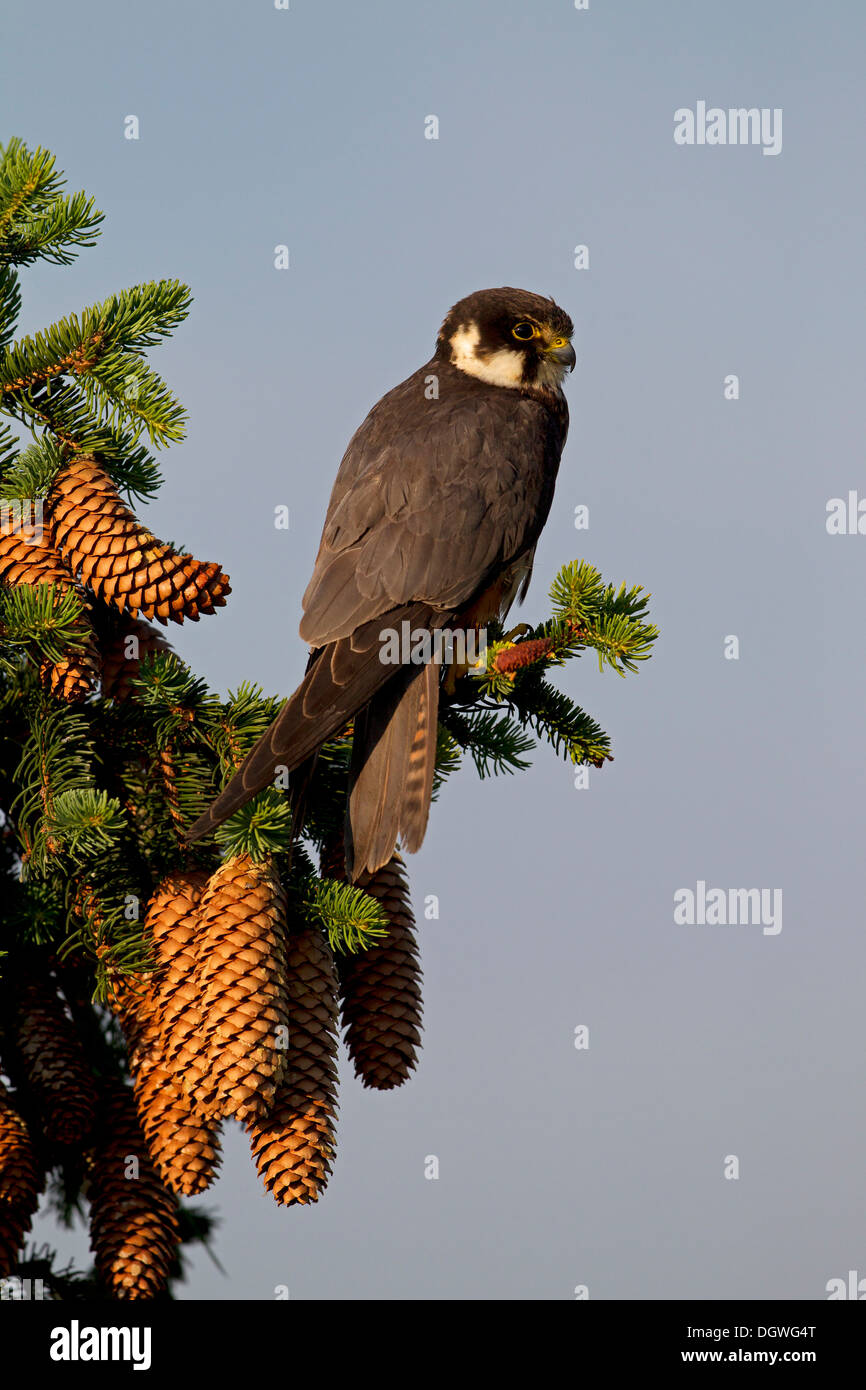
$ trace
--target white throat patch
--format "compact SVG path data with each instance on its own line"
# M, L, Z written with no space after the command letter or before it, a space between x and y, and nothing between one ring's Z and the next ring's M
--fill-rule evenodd
M503 387L518 388L523 384L524 357L520 351L503 348L484 356L477 355L476 351L480 338L480 331L476 323L460 326L450 339L452 353L451 362L461 370L487 383Z
M553 358L541 358L539 365L535 384L554 390L561 391L563 382L568 369Z

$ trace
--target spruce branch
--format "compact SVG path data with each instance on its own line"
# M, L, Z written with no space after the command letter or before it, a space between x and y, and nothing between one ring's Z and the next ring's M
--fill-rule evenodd
M152 651L142 655L136 674L130 678L130 684L138 703L150 709L157 720L155 730L158 738L167 738L176 734L183 725L191 724L196 715L203 716L218 705L203 679L194 676L189 667L173 651Z
M437 731L437 744L433 785L433 800L437 800L439 792L446 779L462 765L462 746L451 732L441 713Z
M94 200L82 192L66 197L62 195L63 175L55 169L55 156L40 146L31 152L19 138L13 137L0 151L0 262L22 265L41 259L57 264L69 264L75 257L79 248L94 245L104 215L95 208Z
M120 851L89 864L80 876L69 878L66 891L67 935L57 954L64 963L82 953L92 963L94 983L93 1003L104 1004L111 999L119 977L144 975L153 970L155 964L151 943L145 932L143 918L137 911L130 915L130 906L139 903L144 895L144 885L131 873L130 860Z
M285 853L288 849L291 835L291 812L286 799L270 786L261 792L232 815L215 831L214 838L227 859L246 854L256 862L261 862L275 854Z
M14 332L21 306L21 297L18 277L14 269L8 266L0 266L0 348L5 347Z
M80 710L44 698L34 702L30 712L31 734L24 747L14 780L19 790L10 810L15 815L26 854L28 871L46 872L57 847L51 839L49 828L53 821L56 802L62 793L93 789L92 765L93 749L86 718Z
M223 777L231 777L254 745L272 723L284 702L281 697L264 697L261 687L251 683L243 683L234 693L229 690L227 702L221 704L213 701L202 707L197 729L198 733L217 756Z
M147 499L155 494L161 482L161 476L154 460L145 447L137 443L135 434L116 425L99 424L93 420L86 398L77 383L59 377L35 390L0 397L0 411L33 430L40 428L49 432L62 447L61 456L64 461L75 452L99 457L116 486L126 491L131 498ZM26 482L15 487L17 495L44 496L53 480L44 470L39 473L40 491L28 491Z
M63 462L63 452L57 443L48 434L28 445L0 475L0 498L31 502L45 499L57 472Z
M19 447L18 440L13 431L0 418L0 478L2 478L6 471L14 466L18 457L18 451Z
M637 670L637 663L649 658L659 629L646 621L650 594L638 585L627 588L623 582L618 589L612 584L605 585L598 571L586 561L576 561L562 567L551 587L550 596L555 622L581 629L579 645L594 648L598 654L600 671L607 664L620 675Z
M613 759L610 749L610 739L598 723L566 695L543 679L539 673L533 672L532 677L517 685L509 700L522 724L533 729L547 740L556 753L567 758L574 764L588 763L598 767Z
M65 197L58 197L44 214L8 221L0 241L0 256L8 264L23 266L40 259L59 265L72 263L81 248L92 247L96 244L96 230L103 219L103 214L96 209L94 200L80 191Z
M649 595L640 586L606 585L599 572L584 560L562 566L549 591L553 616L514 642L492 623L485 658L458 683L454 698L443 701L439 719L460 748L469 748L480 774L525 766L520 756L529 746L516 746L505 708L517 716L518 728L530 729L547 740L558 754L568 757L572 763L601 766L612 757L609 738L594 719L544 679L544 671L594 648L602 670L606 664L621 675L638 669L638 663L649 658L658 629L647 621ZM447 763L450 751L445 744L442 756Z
M388 918L380 903L362 889L347 883L325 878L315 880L305 904L306 916L326 929L332 950L347 953L368 949L379 938L386 937L388 929Z
M507 716L491 711L471 711L462 713L452 708L445 708L441 715L441 722L453 742L451 749L444 748L443 766L456 765L452 748L468 751L473 759L480 778L524 770L531 764L523 756L535 747L534 738L522 732L518 724Z
M508 682L519 671L536 664L557 665L589 648L596 650L600 670L607 664L620 675L637 670L637 663L649 657L659 629L646 621L650 595L640 586L633 587L605 585L600 573L585 561L576 561L562 567L549 590L554 617L532 630L519 642L493 641L488 648L486 669L477 676L485 692L498 696L507 694Z
M63 897L54 881L35 878L25 883L8 875L3 885L3 924L4 938L19 951L46 946L61 939L65 918L63 910Z
M8 410L8 398L17 398L24 415L49 414L50 384L69 375L82 379L84 396L77 415L86 412L90 425L110 429L122 421L129 429L134 444L145 429L155 448L183 437L186 413L160 378L140 360L142 351L167 336L187 314L191 299L189 289L178 281L158 281L133 287L61 320L41 332L12 342L0 354L0 393ZM74 400L66 402L66 412L72 411ZM55 403L55 433L57 429L57 408ZM37 399L40 389L46 393Z
M81 596L71 587L65 589L51 582L32 586L19 585L0 590L0 621L5 642L36 652L54 664L74 652L84 652L92 638Z
M46 819L47 831L56 847L75 863L84 863L118 847L118 838L129 829L121 803L104 791L88 788L62 791L53 801L50 814Z

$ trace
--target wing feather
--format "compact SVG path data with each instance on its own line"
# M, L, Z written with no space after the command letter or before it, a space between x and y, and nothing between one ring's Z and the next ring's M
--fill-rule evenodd
M494 573L535 544L548 513L568 420L530 397L482 383L436 359L386 395L369 414L349 444L334 485L313 574L304 596L300 636L317 647L345 637L357 626L413 600L428 602L435 608L458 608L482 589ZM424 387L432 371L439 377L439 399L427 400Z

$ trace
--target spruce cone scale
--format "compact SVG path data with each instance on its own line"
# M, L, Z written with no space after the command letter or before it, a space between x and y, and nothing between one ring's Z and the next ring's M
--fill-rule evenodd
M132 1081L139 1120L155 1170L170 1191L186 1196L199 1194L208 1188L216 1176L220 1163L219 1122L203 1114L183 1091L172 1073L159 1061L148 1055L140 1058Z
M179 1244L179 1229L176 1199L160 1181L149 1158L143 1134L138 1123L131 1093L117 1084L106 1092L101 1133L92 1153L89 1189L91 1242L98 1274L110 1296L121 1299L153 1298L164 1291ZM130 1172L130 1158L136 1161Z
M13 530L0 529L0 580L13 586L26 585L32 587L48 583L54 584L63 589L70 589L74 583L73 576L50 541L40 534L38 528L30 521Z
M4 1087L0 1084L0 1277L6 1277L14 1272L19 1250L38 1205L43 1179L26 1123L14 1105Z
M150 1156L158 1175L172 1192L190 1196L206 1190L216 1174L220 1161L219 1128L184 1092L165 1060L165 1042L162 1025L168 978L174 981L173 999L177 1000L178 977L188 959L186 952L195 935L197 904L206 885L207 875L200 870L171 873L156 889L145 916L145 932L153 944L157 960L157 970L141 980L115 984L112 1004L119 1016L128 1047L137 1112Z
M137 676L142 658L158 652L171 652L172 648L160 632L144 621L124 614L118 623L117 629L100 642L101 664L101 683L103 696L119 701L129 698L131 691L131 682Z
M338 1028L337 980L333 954L320 929L297 922L290 932L288 946L288 971L291 1036L287 1068L270 1112L247 1123L254 1160L267 1190L283 1205L315 1203L328 1181L335 1152Z
M104 468L92 457L80 455L70 460L58 473L49 500L53 539L75 573L106 602L137 617L138 613L162 623L192 621L224 604L231 586L216 562L201 562L159 541L126 507Z
M194 985L200 993L194 1005L195 1033L187 1033L183 1053L182 1086L204 1108L242 1121L269 1110L285 1068L288 1033L288 998L286 982L286 896L275 868L241 855L221 865L212 876L199 908L198 964Z
M405 866L398 853L376 873L362 875L357 885L380 902L389 920L388 935L366 950L338 957L345 1041L357 1075L365 1086L383 1090L402 1085L416 1065L422 1016L421 975Z
M199 903L208 883L208 875L199 869L166 879L154 896L146 917L159 959L164 963L160 976L157 1015L160 1056L173 1074L178 1074L188 1065L190 1056L198 1053L202 1041L196 1037L200 991L197 979L198 953Z
M17 995L17 1045L25 1067L28 1084L39 1104L42 1131L48 1140L68 1145L78 1143L86 1137L92 1127L98 1103L97 1088L82 1044L51 983L33 976L23 980Z

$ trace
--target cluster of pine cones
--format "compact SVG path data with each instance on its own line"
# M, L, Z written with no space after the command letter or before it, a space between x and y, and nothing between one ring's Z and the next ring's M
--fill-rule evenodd
M178 1197L199 1194L212 1182L220 1162L220 1127L229 1118L245 1126L262 1183L282 1205L315 1201L329 1179L335 1149L338 1025L361 1082L382 1090L402 1084L415 1065L421 1022L420 971L404 865L396 853L390 864L358 883L383 906L389 930L371 949L335 957L322 929L293 915L274 865L236 856L209 875L199 868L175 872L158 885L143 923L156 965L154 972L114 978L110 1002L126 1041L133 1089L95 1078L79 1030L80 1014L61 997L68 981L34 977L17 982L9 1050L17 1088L12 1095L0 1085L0 1278L12 1273L52 1164L74 1154L83 1161L97 1273L108 1295L119 1298L152 1298L165 1290L179 1246ZM46 501L44 535L32 525L0 534L0 582L13 586L51 583L81 599L80 647L65 660L41 663L41 681L59 698L78 702L97 689L114 700L127 699L141 656L168 648L160 633L142 619L182 622L223 605L230 586L219 566L176 552L140 525L95 457L76 455L62 466ZM341 845L322 853L322 875L342 878Z
M109 998L126 1040L133 1086L97 1085L78 1034L52 982L30 979L18 989L13 1049L22 1069L28 1119L0 1089L0 1276L11 1272L46 1178L30 1133L36 1115L44 1141L83 1150L95 1266L106 1291L115 1298L153 1298L165 1289L179 1243L177 1196L200 1194L219 1170L221 1124L230 1118L244 1125L264 1187L283 1205L314 1202L328 1182L335 1150L338 1030L341 1017L348 1052L364 1085L386 1090L405 1082L415 1064L421 1016L420 971L404 865L397 854L388 865L359 884L381 902L389 922L388 933L367 951L335 957L321 927L288 915L286 894L274 867L239 855L209 875L198 869L173 873L154 892L144 923L158 965L150 974L118 976Z
M50 691L67 700L83 700L102 679L103 658L92 627L93 609L85 589L136 624L140 615L162 623L195 620L223 605L231 586L216 562L201 562L160 541L140 523L122 501L104 467L92 456L76 454L60 468L45 504L45 525L42 531L29 519L21 527L0 530L0 581L13 586L53 583L61 592L75 592L84 606L79 624L80 644L74 654L56 663L44 660L40 674ZM142 634L152 633L143 650L160 646L156 632L141 623Z

